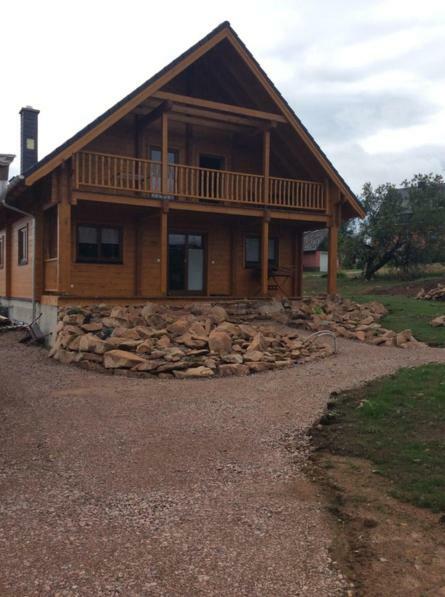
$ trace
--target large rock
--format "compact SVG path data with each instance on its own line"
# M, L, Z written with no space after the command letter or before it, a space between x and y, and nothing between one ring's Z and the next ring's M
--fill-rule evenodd
M158 311L159 307L157 304L149 302L148 302L142 307L141 312L141 316L146 320Z
M202 366L197 367L189 368L183 371L175 370L173 372L176 378L180 379L193 378L208 378L214 376L214 371L208 367Z
M105 341L90 333L81 336L79 344L79 350L83 352L92 352L98 354L104 354L112 346Z
M259 333L256 333L248 347L248 351L263 351L267 349L268 345L268 343L266 339L262 333L258 332Z
M211 308L206 314L207 318L214 323L219 324L226 320L227 318L227 313L225 309L223 307L216 305Z
M185 334L189 329L192 323L194 318L188 317L182 317L170 324L167 328L168 333L174 337Z
M226 332L216 331L218 330L213 330L210 334L208 340L209 347L212 352L222 355L230 353L232 350L232 343L230 335Z
M223 377L230 376L237 376L248 375L250 371L249 367L247 365L239 364L232 364L224 364L220 365L218 370L220 375Z
M121 368L132 368L145 362L144 358L138 355L133 352L121 350L117 349L118 350L110 350L104 354L104 367L108 369Z
M431 321L431 325L434 327L438 327L445 326L445 315L442 315L435 318Z

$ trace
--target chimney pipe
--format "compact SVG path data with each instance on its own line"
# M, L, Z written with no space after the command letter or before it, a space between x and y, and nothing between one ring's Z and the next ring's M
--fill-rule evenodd
M33 166L38 160L38 117L39 111L27 105L20 110L21 122L21 173L25 172Z

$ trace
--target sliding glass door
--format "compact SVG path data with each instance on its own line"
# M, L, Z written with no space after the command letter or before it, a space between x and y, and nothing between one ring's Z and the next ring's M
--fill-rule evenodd
M191 233L169 233L169 255L168 272L169 292L173 294L203 294L205 289L204 280L205 260L204 235Z

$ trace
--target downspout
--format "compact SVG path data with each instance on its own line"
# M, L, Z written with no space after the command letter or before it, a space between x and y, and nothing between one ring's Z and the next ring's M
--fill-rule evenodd
M18 208L7 203L6 199L8 191L24 180L24 176L20 175L13 179L11 183L4 181L0 181L0 202L5 208L13 211L27 217L30 217L32 221L32 238L33 236L31 264L32 275L31 283L32 289L32 321L36 320L36 306L35 283L35 262L37 245L36 244L36 219L34 214Z

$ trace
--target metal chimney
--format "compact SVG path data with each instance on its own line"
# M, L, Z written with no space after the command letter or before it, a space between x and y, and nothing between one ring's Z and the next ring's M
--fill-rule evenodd
M20 110L21 122L21 173L25 172L35 164L38 160L38 117L39 111L27 105Z

